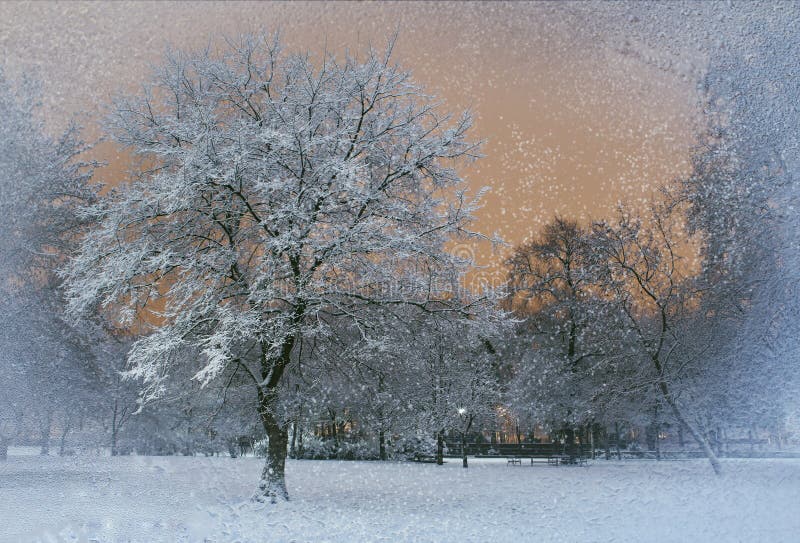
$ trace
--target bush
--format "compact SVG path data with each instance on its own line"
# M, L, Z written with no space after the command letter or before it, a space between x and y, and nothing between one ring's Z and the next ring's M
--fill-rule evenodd
M335 442L330 439L323 439L316 436L305 436L302 449L297 451L297 458L304 459L310 459L325 460L329 459L348 460L376 460L379 456L376 446L368 442L363 441L353 442L341 441L337 449Z
M359 442L345 442L340 444L340 448L336 455L336 459L347 460L379 460L379 455L376 447L369 443L362 441Z
M436 440L427 436L414 436L400 439L393 444L391 455L394 458L405 460L411 460L418 456L432 456L436 454Z
M332 440L325 440L313 435L304 437L302 451L298 451L297 457L303 459L329 459L333 458L334 452L334 444Z

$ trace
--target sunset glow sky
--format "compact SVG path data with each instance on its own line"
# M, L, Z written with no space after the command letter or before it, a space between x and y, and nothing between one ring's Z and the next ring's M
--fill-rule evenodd
M628 15L624 4L568 3L407 3L385 4L339 3L164 3L160 2L66 3L0 3L0 52L7 70L13 78L26 66L35 68L45 87L45 111L54 130L83 110L89 115L83 121L89 128L113 93L133 90L170 43L177 48L199 48L221 34L233 36L262 29L280 29L287 49L363 50L369 43L381 48L395 30L400 34L394 60L412 71L419 82L446 101L448 110L471 109L477 119L473 137L487 140L482 152L487 156L465 172L473 187L491 186L476 229L488 234L496 232L511 245L522 241L556 213L594 219L608 214L619 200L638 201L651 195L653 187L684 172L694 129L695 81L686 75L697 67L690 58L684 66L652 58L624 38ZM121 174L116 150L104 144L97 153L111 165L100 173L103 181L112 183ZM508 248L493 256L483 251L480 262L498 261Z

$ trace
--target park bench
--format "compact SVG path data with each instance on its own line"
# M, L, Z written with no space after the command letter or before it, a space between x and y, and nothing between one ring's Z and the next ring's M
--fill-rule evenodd
M478 458L505 458L508 465L522 465L522 459L529 459L532 466L534 462L545 462L549 465L557 466L562 464L575 465L582 465L586 463L586 458L577 446L572 451L567 452L562 444L556 443L521 443L517 444L501 443L468 443L467 448L468 454L473 454ZM462 452L455 448L451 452Z
M553 462L557 465L561 464L570 465L586 465L587 458L580 454L573 455L563 454L560 455L556 455L552 457Z
M558 465L558 456L552 452L533 452L529 451L527 452L521 452L507 456L506 456L508 464L513 465L521 465L523 458L529 459L532 466L536 461L547 461L548 464L554 465Z
M538 461L546 461L548 465L552 465L557 466L562 464L573 465L584 465L587 458L577 451L571 454L563 452L563 448L559 445L555 444L536 444L527 446L523 445L518 448L510 448L505 451L508 465L521 465L523 458L529 458L531 465Z
M628 459L654 459L658 457L658 452L654 450L625 450L621 452L622 457Z
M563 454L543 453L528 453L510 457L508 459L508 463L512 465L516 464L521 465L522 458L526 458L529 459L531 465L538 462L545 462L549 465L557 466L563 464L569 464L574 463L575 457Z
M412 459L414 462L427 463L436 463L436 456L431 454L415 453Z

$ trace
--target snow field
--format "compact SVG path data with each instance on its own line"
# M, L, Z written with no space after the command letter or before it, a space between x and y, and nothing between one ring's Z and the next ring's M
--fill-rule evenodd
M264 506L249 502L262 466L261 459L178 457L50 458L11 456L0 468L0 542L235 542L436 542L619 541L662 542L707 541L723 542L752 541L793 542L800 540L800 460L725 460L723 477L715 477L705 461L595 461L587 467L554 467L543 464L508 466L504 460L473 460L467 471L455 459L440 467L430 464L320 461L288 461L287 478L292 499L289 503Z

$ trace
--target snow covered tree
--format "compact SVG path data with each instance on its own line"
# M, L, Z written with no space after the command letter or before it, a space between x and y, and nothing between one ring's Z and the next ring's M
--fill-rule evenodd
M58 139L48 135L38 101L41 91L39 83L31 78L12 83L0 70L0 181L0 301L0 326L2 330L3 374L17 375L16 386L27 391L27 396L20 398L18 394L0 395L0 409L30 415L38 420L43 454L48 452L51 429L56 410L63 413L62 429L69 427L68 419L90 388L90 381L80 333L63 321L63 300L59 293L60 281L55 271L86 224L84 218L76 214L77 206L94 201L95 188L88 184L92 171L91 165L80 161L79 156L86 148L77 136L78 128L71 125Z
M796 106L800 88L796 75L798 64L794 52L800 43L796 28L788 23L797 13L797 6L788 6L779 13L760 12L744 17L740 36L711 51L709 67L702 83L701 103L707 125L693 156L692 173L680 182L677 196L688 204L689 227L704 239L703 272L718 288L714 310L727 318L727 324L718 331L725 334L725 348L716 351L726 386L732 395L728 399L737 412L750 413L797 408L796 393L798 384L796 367L800 313L797 270L800 263L800 225L797 208L800 198L800 155L797 144L798 110Z
M527 410L538 402L538 416L557 419L569 427L582 418L587 408L580 405L587 397L579 390L593 359L603 355L600 345L590 337L600 328L602 316L590 307L594 299L591 289L594 282L595 266L588 242L588 232L575 222L558 217L544 227L541 237L518 247L507 261L510 293L509 304L521 319L519 334L529 344L522 354L516 372L514 403L519 406L529 400Z
M391 391L392 396L405 399L411 412L407 414L418 434L436 437L436 462L442 464L445 432L458 437L461 444L463 466L467 467L465 443L470 433L477 431L485 424L493 425L497 422L496 410L500 401L499 362L493 343L506 326L501 326L492 334L478 322L464 318L436 319L417 314L406 324L406 337L400 341L402 356L405 361L399 374L405 378L400 389Z
M617 36L628 52L676 76L696 78L699 90L697 144L692 156L692 171L674 187L681 202L688 204L688 226L701 239L703 273L715 287L715 311L725 311L728 321L717 329L722 347L714 352L719 364L731 370L719 372L727 377L725 387L739 397L729 399L739 412L756 410L760 404L769 410L781 404L787 410L799 411L796 392L798 388L796 367L800 313L797 288L800 259L800 225L797 210L800 199L798 138L800 82L797 77L800 37L797 28L800 6L795 2L754 1L734 4L674 2L657 6L646 4L626 6L628 17Z
M691 327L695 322L696 310L707 288L689 262L681 257L681 244L686 244L686 233L681 231L681 215L670 205L657 203L652 205L644 219L635 217L622 209L615 222L600 221L594 224L593 249L604 259L605 271L602 286L608 299L612 300L626 317L626 325L636 339L637 349L632 353L633 361L625 378L628 390L651 390L659 396L679 425L687 429L703 450L715 472L720 473L721 467L706 436L687 413L687 406L680 400L695 373L702 373L703 352L690 349L685 337L691 336Z
M59 281L54 272L58 263L70 249L75 237L85 225L85 220L76 213L76 207L94 201L96 189L88 183L92 173L92 165L78 159L87 148L78 136L78 127L72 124L58 139L48 135L38 100L42 91L36 79L25 79L16 83L9 80L0 70L0 112L4 118L0 128L0 227L3 233L0 243L1 260L8 275L2 285L7 286L15 281L23 281L33 286L50 287Z
M312 374L328 376L313 382L304 381L301 386L315 386L320 398L329 398L356 419L358 426L377 437L376 456L382 460L388 459L390 453L389 440L393 434L404 435L412 434L419 428L416 424L417 407L411 400L415 397L418 374L417 360L424 355L423 347L411 338L424 314L415 308L400 308L390 311L377 307L368 318L368 327L349 326L324 342L316 342L316 352L308 352L309 363L313 364L315 359L323 364Z
M104 431L106 438L104 445L108 446L112 456L118 455L120 438L125 427L138 407L138 390L134 383L124 380L123 375L127 350L134 339L117 330L112 330L108 322L98 319L90 321L84 320L81 324L91 357L92 384L95 392L90 403L94 419L98 422Z
M451 359L444 377L440 382L445 384L443 391L451 411L458 415L457 424L453 425L461 436L462 468L468 468L467 449L467 438L470 432L487 423L496 423L498 418L496 410L499 404L500 396L499 377L495 363L496 352L492 344L485 338L477 337L463 344L450 355Z
M562 425L569 443L576 426L591 424L599 416L610 389L601 377L612 369L622 351L624 327L619 327L619 315L599 287L602 259L593 246L591 230L565 218L557 217L546 225L539 237L518 247L506 262L509 278L509 305L520 320L515 337L508 339L506 348L517 352L517 363L513 369L508 403L517 411L540 421Z
M15 358L11 349L3 349L0 353L0 367L2 367L2 379L0 379L0 460L6 460L9 448L22 430L25 416L25 408L29 399L26 376L22 366ZM3 327L0 337L6 342L7 338L4 332L7 328Z
M344 320L362 326L373 307L413 305L428 313L476 315L488 307L488 302L457 294L460 277L470 264L445 250L454 239L476 235L468 229L478 200L468 197L456 165L477 155L477 145L465 139L471 123L469 115L451 117L391 60L391 44L383 54L368 50L364 58L283 54L275 36L261 34L196 53L170 53L139 96L118 98L107 124L115 140L140 160L131 178L85 212L99 224L83 240L80 251L64 271L73 316L104 308L129 324L138 316L151 332L134 344L129 355L129 376L144 380L143 401L163 392L172 365L186 346L199 348L205 362L194 378L205 384L234 366L249 377L257 399L259 416L269 440L269 452L256 498L274 501L288 498L284 475L289 423L280 406L287 371L305 337L330 335L333 322Z

